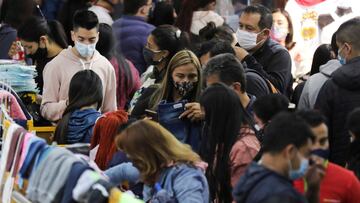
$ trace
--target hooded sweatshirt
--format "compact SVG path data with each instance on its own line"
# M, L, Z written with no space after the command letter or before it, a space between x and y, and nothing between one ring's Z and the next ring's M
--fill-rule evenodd
M330 78L332 73L340 67L341 65L339 61L335 59L329 61L325 64L319 67L320 71L320 72L313 75L309 78L306 82L299 101L298 106L299 109L313 109L318 95L321 88L326 81Z
M97 51L94 54L90 61L83 61L77 56L73 52L71 47L70 47L60 52L58 56L57 56L45 66L43 73L44 83L43 96L41 106L41 113L43 117L51 121L57 121L61 118L66 106L66 102L68 99L68 94L70 82L73 76L79 71L87 69L90 69L97 73L102 82L103 90L103 97L104 99L100 110L103 113L117 110L116 109L116 78L114 69L108 60Z
M249 203L272 202L293 202L299 203L306 202L305 198L293 188L292 183L289 179L273 171L268 169L261 165L257 163L253 162L249 167L236 186L233 190L233 194L234 200L238 203Z
M77 110L72 113L69 120L68 124L67 143L71 144L76 143L90 143L91 137L93 133L93 128L97 119L101 116L100 112L96 111L97 110L90 108L92 109Z
M8 25L4 24L0 24L0 59L8 59L10 58L8 54L8 52L13 42L16 40L17 32L16 30Z
M331 77L323 86L320 91L315 105L315 109L319 109L327 119L327 126L329 126L329 134L330 156L329 160L334 163L343 166L345 166L350 145L350 136L348 130L344 127L346 123L346 117L352 110L360 106L360 64L360 56L359 56L345 62L347 63L334 71Z

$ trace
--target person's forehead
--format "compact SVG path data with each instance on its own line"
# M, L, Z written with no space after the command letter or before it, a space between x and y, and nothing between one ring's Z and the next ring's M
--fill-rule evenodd
M95 28L88 30L84 28L77 28L79 29L75 30L75 34L79 35L78 36L86 38L97 37L98 34L98 30Z
M173 73L197 73L197 70L194 64L190 63L189 63L187 64L186 64L179 66L174 69Z
M258 24L260 20L261 16L259 13L242 13L240 17L240 20L239 20L241 24L250 26L258 28Z

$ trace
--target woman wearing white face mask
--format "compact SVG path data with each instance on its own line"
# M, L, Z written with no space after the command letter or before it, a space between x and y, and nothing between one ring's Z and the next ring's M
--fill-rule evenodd
M283 46L289 51L292 61L292 74L295 79L300 77L304 75L302 62L303 60L300 51L299 45L296 44L293 40L293 27L291 19L289 13L284 10L276 9L272 11L273 21L273 25L271 31L271 38L276 41Z

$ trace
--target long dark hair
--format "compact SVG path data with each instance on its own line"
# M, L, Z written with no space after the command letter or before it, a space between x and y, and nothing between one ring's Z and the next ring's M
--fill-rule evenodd
M49 41L54 42L62 48L67 48L68 44L67 42L67 38L64 30L62 26L58 21L54 20L50 21L46 21L45 19L38 17L31 17L22 24L18 30L18 34L19 38L29 42L35 42L39 43L40 37L45 35L48 37Z
M239 97L233 90L222 84L214 84L206 89L203 93L200 99L200 103L205 111L205 125L202 137L202 141L200 150L200 154L203 160L209 164L206 173L208 180L212 199L216 199L220 202L232 202L231 190L230 159L229 157L232 147L237 140L244 117L243 109Z
M66 140L68 128L68 123L71 115L74 111L86 106L92 105L97 103L97 111L101 107L103 99L103 89L102 82L100 78L94 71L90 70L83 70L76 73L72 78L70 82L69 93L68 97L69 99L69 103L64 112L61 120L59 121L55 131L54 141L55 141L59 144L66 144Z
M1 7L0 14L0 22L3 23L7 24L16 29L18 29L21 24L22 23L28 18L36 13L35 10L36 12L35 2L32 0L4 0L0 6Z
M130 92L130 88L133 84L135 82L131 71L130 66L123 55L115 50L116 40L113 34L112 27L104 23L100 23L99 26L99 39L96 45L96 49L98 50L100 54L104 56L109 60L113 59L115 57L118 64L118 69L119 75L118 80L117 82L118 86L124 84L124 88L117 88L117 97L122 94L128 95L131 97ZM121 92L121 89L125 90L125 92ZM124 81L121 80L124 79ZM124 77L121 76L123 75Z
M198 9L206 7L209 4L216 1L217 0L184 0L182 6L181 10L176 21L175 25L181 29L183 31L190 32L191 26L192 24L193 12L198 10Z
M333 59L332 52L332 48L330 44L322 44L315 50L312 63L310 74L311 75L318 73L320 70L320 66L326 64L329 60Z
M186 32L180 31L177 27L170 25L160 25L150 33L154 37L154 41L159 48L161 50L165 50L169 51L169 55L166 57L168 62L177 52L178 52L186 48L189 48L190 43L190 39L188 33Z

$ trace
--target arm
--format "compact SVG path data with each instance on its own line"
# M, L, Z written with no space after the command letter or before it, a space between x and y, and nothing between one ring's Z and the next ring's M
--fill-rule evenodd
M310 109L309 94L309 85L310 81L309 83L310 77L307 82L306 82L300 97L298 105L298 107L296 108L301 109Z
M232 187L234 188L242 175L244 174L248 166L256 155L258 151L254 149L250 148L248 148L244 142L240 141L238 141L233 147L233 148L230 153L230 163L231 183Z
M119 185L123 183L124 181L128 181L132 183L135 183L139 181L140 175L140 174L137 168L132 165L134 164L130 163L125 163L118 165L106 170L104 173L105 175L109 177L110 182L115 183L113 184Z
M289 53L285 50L280 50L272 56L272 59L268 65L269 69L265 72L264 68L256 59L243 49L239 47L236 47L235 49L237 57L243 62L246 62L248 68L249 68L253 69L257 71L266 78L279 90L283 93L286 91L287 85L286 76L291 73L291 59Z
M196 203L203 202L209 202L209 198L208 185L205 176L202 175L200 171L196 171L192 170L191 171L187 171L176 177L173 182L173 190L175 194L175 196L178 202Z
M111 64L109 62L109 67L108 78L105 78L107 84L106 84L103 102L103 107L102 105L101 112L103 113L115 111L117 109L116 100L116 78L115 71Z
M60 120L65 109L67 105L67 101L65 100L59 100L59 93L61 86L60 76L58 75L61 74L55 71L59 68L54 66L52 63L48 63L45 67L43 72L44 86L43 91L43 95L40 110L43 117L48 120L52 121L56 121Z

